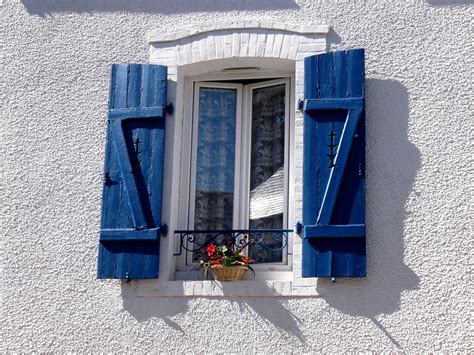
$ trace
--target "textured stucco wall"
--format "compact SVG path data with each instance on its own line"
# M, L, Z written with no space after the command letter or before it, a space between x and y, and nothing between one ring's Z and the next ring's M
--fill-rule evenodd
M374 1L232 0L167 1L89 0L5 0L0 2L2 47L1 194L2 221L1 256L1 351L155 351L284 352L388 350L422 351L435 350L473 352L469 280L473 225L472 156L473 123L470 102L472 95L472 6L465 0ZM185 25L230 20L238 16L250 20L270 19L277 22L330 24L335 31L329 35L331 49L366 47L367 97L368 256L369 276L361 281L318 282L320 297L306 298L190 298L138 297L135 284L122 286L115 281L95 281L108 89L109 64L115 62L148 62L150 50L145 36L158 28L168 32Z

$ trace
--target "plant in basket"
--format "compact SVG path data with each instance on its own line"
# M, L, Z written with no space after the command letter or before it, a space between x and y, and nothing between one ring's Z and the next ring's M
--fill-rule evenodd
M243 278L248 270L251 270L254 276L255 273L249 264L256 262L243 254L243 249L254 241L250 241L240 248L234 249L222 244L209 244L207 247L207 260L200 260L200 266L203 270L204 276L208 276L209 270L213 275L215 280L224 281L239 280Z

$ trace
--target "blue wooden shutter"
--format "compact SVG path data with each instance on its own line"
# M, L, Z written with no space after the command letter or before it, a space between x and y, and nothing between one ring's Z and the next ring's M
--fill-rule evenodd
M364 100L365 94L364 53L363 49L358 49L311 56L305 59L304 141L303 196L303 277L361 277L366 275L365 188L365 121Z
M158 278L163 172L165 129L165 109L167 94L167 67L147 64L112 64L109 103L108 128L105 161L103 196L98 265L98 278L129 279L139 279Z

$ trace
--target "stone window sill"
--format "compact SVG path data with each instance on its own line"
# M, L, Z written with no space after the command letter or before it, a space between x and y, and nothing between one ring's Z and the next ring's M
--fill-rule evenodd
M214 281L169 281L147 280L131 281L130 286L135 288L138 296L151 297L314 297L319 295L316 289L316 279L303 279L298 281L275 280L258 281L258 280L224 282ZM128 285L123 281L124 286Z

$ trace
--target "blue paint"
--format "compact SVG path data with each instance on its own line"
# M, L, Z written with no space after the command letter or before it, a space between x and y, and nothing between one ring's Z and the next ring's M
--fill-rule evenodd
M152 228L139 230L135 229L127 228L129 229L101 229L100 238L101 241L130 240L157 240L160 235L160 228Z
M358 238L365 238L366 232L365 224L350 224L346 225L323 225L305 226L303 239L322 238Z
M349 98L347 99L308 99L304 100L304 111L320 110L327 109L343 109L345 110L350 109L354 109L363 108L364 104L364 98Z
M112 66L110 88L108 129L105 161L104 182L98 266L98 278L133 279L158 278L159 260L162 192L165 130L165 111L167 92L167 68L162 66L139 64L116 64Z
M303 203L303 277L361 277L366 275L365 178L363 172L365 164L365 112L364 101L365 95L364 50L359 49L312 56L305 59L304 136ZM337 148L336 157L332 155Z
M113 109L109 110L109 120L126 119L149 118L164 117L165 115L166 106L160 106L158 107L131 108L125 109Z

